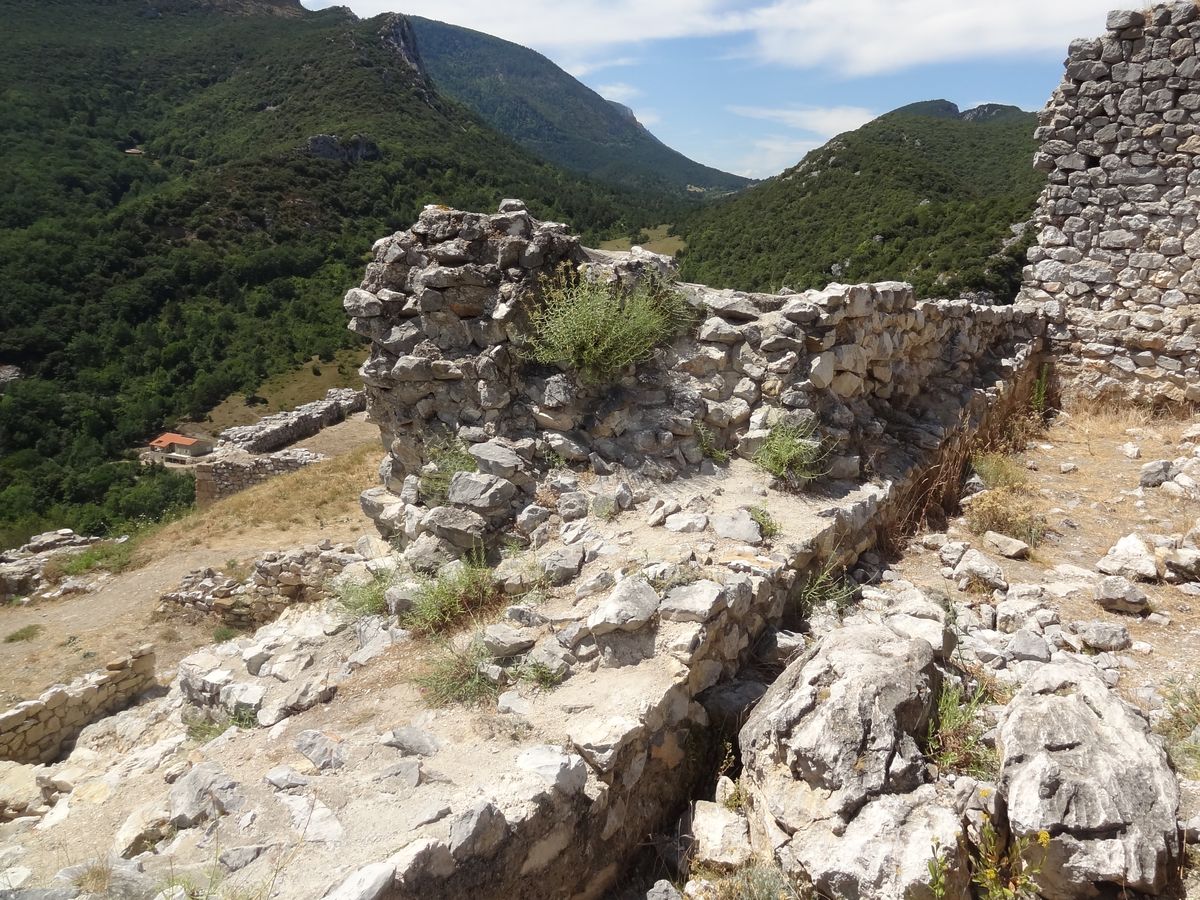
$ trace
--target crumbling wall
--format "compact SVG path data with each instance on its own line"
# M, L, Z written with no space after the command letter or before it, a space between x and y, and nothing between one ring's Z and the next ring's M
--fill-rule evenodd
M707 448L752 457L776 421L813 422L834 448L829 475L841 479L888 477L893 460L908 447L935 448L942 437L921 422L925 411L940 403L957 409L973 385L1012 374L1011 349L1041 333L1037 311L953 301L916 302L911 286L895 282L830 288L789 295L750 294L679 284L698 312L698 325L609 387L585 387L568 372L531 363L525 350L529 307L538 300L539 278L560 266L582 267L607 280L672 275L672 261L649 253L609 254L584 249L563 225L535 221L518 201L508 201L492 216L428 207L412 228L379 241L362 286L345 295L352 329L372 340L372 353L362 369L371 418L380 425L389 451L381 471L383 486L364 493L363 507L384 534L409 548L409 560L437 562L489 541L525 505L538 473L564 461L606 475L618 467L659 481L702 470ZM450 504L430 509L419 491L419 474L430 458L427 443L449 438L467 443L483 475L451 488Z
M322 454L299 448L292 448L261 456L256 456L240 450L224 451L209 461L197 464L193 469L195 477L195 500L197 505L202 508L266 480L301 469L327 458Z
M1040 235L1030 253L1020 305L1040 306L1049 318L1049 338L1066 393L1089 398L1112 397L1156 404L1200 401L1200 285L1197 189L1200 185L1200 60L1195 42L1200 38L1200 11L1191 0L1145 10L1111 12L1104 37L1071 43L1064 79L1041 114L1037 136L1043 143L1034 163L1050 178L1037 213Z
M66 745L75 739L85 726L126 707L155 684L155 656L153 646L146 645L128 655L111 660L102 671L89 674L66 685L55 685L35 699L23 702L0 714L0 759L24 763L48 763L59 757Z
M294 409L272 414L251 425L235 426L223 431L220 436L222 442L250 453L267 453L290 445L301 439L315 435L325 428L343 421L348 416L366 409L364 392L348 388L329 389L324 399L304 404Z

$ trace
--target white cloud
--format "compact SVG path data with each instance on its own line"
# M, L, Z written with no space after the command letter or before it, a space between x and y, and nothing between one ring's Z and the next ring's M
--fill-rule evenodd
M642 125L648 128L661 122L663 117L654 109L635 109L635 116Z
M605 98L623 104L628 105L644 93L638 88L626 83L614 83L595 87L596 92Z
M746 152L732 164L732 170L737 174L753 178L764 178L776 175L800 161L807 153L821 145L823 141L816 139L799 139L776 136L771 136L754 141Z
M635 57L630 56L626 57L606 57L587 60L566 61L556 60L559 66L577 79L581 79L594 72L608 68L629 66L636 65L639 60Z
M1060 55L1071 37L1100 34L1112 0L843 0L617 0L523 0L518 4L498 4L491 0L462 0L450 5L441 0L344 0L362 17L389 11L403 11L483 31L549 54L578 74L618 62L603 62L613 49L667 39L727 35L745 44L741 53L765 64L801 68L820 68L851 76L878 74L928 63L965 61L985 58Z
M740 116L773 122L828 138L844 132L856 129L874 118L876 114L867 108L853 106L768 108L762 107L734 106L728 110Z

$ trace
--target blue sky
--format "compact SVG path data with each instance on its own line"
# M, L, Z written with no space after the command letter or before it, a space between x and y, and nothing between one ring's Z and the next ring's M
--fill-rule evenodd
M363 18L387 11L415 14L486 32L538 50L606 97L627 104L661 140L696 160L755 178L776 174L834 135L908 102L945 98L965 108L984 102L1010 103L1031 110L1041 107L1059 81L1069 39L1100 34L1113 0L648 0L460 0L339 0ZM331 5L327 0L304 0L309 7Z

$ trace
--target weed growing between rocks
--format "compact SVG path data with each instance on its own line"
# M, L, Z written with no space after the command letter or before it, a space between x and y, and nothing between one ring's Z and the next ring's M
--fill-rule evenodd
M1012 456L999 452L975 453L971 458L972 468L987 489L992 490L1018 487L1024 485L1028 479L1027 470Z
M532 683L544 690L550 690L562 683L564 677L543 662L523 663L518 672L518 677L522 680Z
M1028 495L1014 487L1004 487L986 491L974 496L965 511L966 525L975 534L980 535L990 531L1021 540L1033 547L1038 546L1044 538L1048 527L1047 522Z
M781 422L772 426L767 436L753 458L754 463L777 478L791 482L806 482L818 478L827 472L829 449L818 436L815 422L796 424Z
M972 848L969 861L973 882L978 889L977 896L982 900L1036 900L1038 893L1037 878L1045 862L1051 834L1042 830L1035 836L1014 836L1008 842L984 812L979 845Z
M720 465L725 465L730 461L731 455L729 451L718 448L715 444L715 437L711 429L703 422L698 420L694 423L696 439L700 450L704 457Z
M17 643L31 640L43 631L43 626L36 624L31 624L10 632L4 639L4 643Z
M692 324L696 318L696 311L679 292L656 280L644 280L630 288L591 280L564 267L542 283L542 300L529 312L528 354L539 363L564 366L572 370L583 384L601 386L615 381L628 367L649 359L655 349Z
M834 611L840 617L856 600L859 588L847 577L845 570L837 571L831 561L809 577L796 595L796 603L802 617L806 619L816 610L827 609Z
M997 754L983 742L983 730L977 718L978 709L988 696L982 684L969 694L955 679L946 678L941 688L934 717L930 722L927 737L927 752L940 769L986 779L994 778L998 767Z
M426 444L426 460L434 465L434 470L422 473L420 477L420 492L422 497L430 507L442 505L447 502L450 483L457 472L477 472L477 463L468 451L465 443L456 439L444 438Z
M346 616L355 620L374 615L380 615L386 612L387 606L385 597L386 591L392 582L392 576L388 574L381 574L373 577L371 581L365 584L346 582L340 585L336 592L336 603Z
M87 894L105 896L110 888L113 875L113 867L111 863L106 861L95 861L88 864L74 879L72 883L74 887Z
M415 679L425 701L431 707L443 707L453 703L478 704L494 700L498 694L498 686L481 671L492 660L482 642L474 641L467 648L459 650L448 644L443 645L438 653L432 656L427 671Z
M747 866L733 872L724 872L699 868L691 872L691 878L705 881L711 886L712 892L703 895L714 900L808 900L812 895L798 882L790 877L776 864L763 860L756 860Z
M493 572L485 563L481 553L472 553L463 559L461 565L452 566L446 572L423 584L410 609L402 618L403 626L420 635L443 633L453 628L471 616L487 610L502 598L502 593L495 580Z
M1186 776L1192 778L1200 778L1200 687L1194 684L1185 685L1177 682L1166 685L1164 709L1166 714L1160 721L1157 729L1166 740L1168 753L1175 767Z
M759 527L761 535L764 539L770 539L776 537L781 533L781 529L778 523L768 510L763 507L757 506L752 506L747 508L748 513L752 519Z
M187 738L197 744L205 744L215 739L225 732L229 726L229 722L220 722L201 717L197 717L190 720L185 720Z
M215 628L213 632L213 642L218 644L227 642L237 637L240 633L237 628L227 625L220 625Z

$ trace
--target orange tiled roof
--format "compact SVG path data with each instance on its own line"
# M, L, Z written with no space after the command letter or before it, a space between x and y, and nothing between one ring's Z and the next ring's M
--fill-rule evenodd
M188 446L192 446L200 442L198 439L189 437L182 435L168 432L163 434L156 439L150 442L150 446L157 449L165 449L171 445Z

